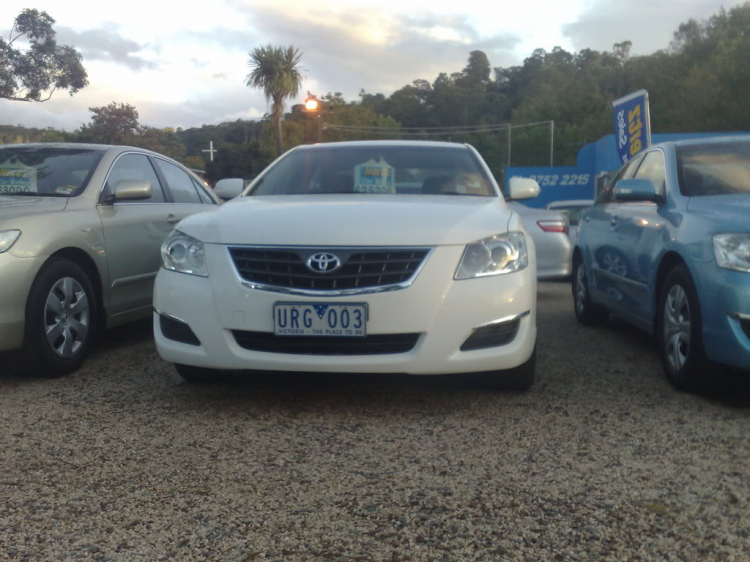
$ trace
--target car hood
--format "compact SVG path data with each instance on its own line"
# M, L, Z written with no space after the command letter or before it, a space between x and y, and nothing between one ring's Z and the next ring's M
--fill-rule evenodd
M241 198L221 206L217 211L188 217L177 227L182 231L204 242L227 244L346 246L355 245L443 245L462 244L507 231L512 213L501 199L461 196L308 195L304 196L274 196Z
M722 222L723 225L743 231L748 231L747 221L747 217L750 210L750 194L739 194L735 195L727 195L709 196L691 197L688 204L688 210L693 213L700 213Z
M68 202L68 197L41 197L19 196L6 196L0 195L0 223L5 225L11 227L14 220L33 215L58 212L64 210Z

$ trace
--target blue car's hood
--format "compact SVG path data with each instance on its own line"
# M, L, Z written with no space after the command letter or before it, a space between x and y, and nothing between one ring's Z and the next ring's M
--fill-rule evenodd
M750 194L739 194L737 195L724 195L691 197L688 206L689 212L704 214L714 219L721 221L723 225L742 231L750 231L750 198Z

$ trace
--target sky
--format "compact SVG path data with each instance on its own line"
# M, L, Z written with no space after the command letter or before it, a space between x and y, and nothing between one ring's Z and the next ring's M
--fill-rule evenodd
M0 102L0 124L73 130L90 121L89 107L106 105L112 101L135 105L142 124L158 127L191 127L241 119L259 119L269 108L262 92L245 87L249 50L265 44L293 45L301 50L305 84L297 103L310 91L316 95L339 91L349 100L356 100L361 89L387 95L418 78L432 82L440 72L458 72L465 66L470 50L484 50L494 68L518 65L537 48L551 49L558 46L573 52L585 48L609 51L615 42L633 41L632 54L648 54L667 47L677 26L690 18L702 20L740 3L732 0L535 0L512 1L467 0L440 3L434 0L321 0L212 0L201 2L166 0L128 0L124 2L95 2L91 0L2 0L0 7L0 35L6 39L14 18L25 8L44 10L55 19L58 43L72 45L82 53L90 84L73 97L58 91L48 103Z

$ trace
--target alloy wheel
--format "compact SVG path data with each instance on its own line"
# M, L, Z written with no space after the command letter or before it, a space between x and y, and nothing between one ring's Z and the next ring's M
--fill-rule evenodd
M71 277L65 277L58 280L51 289L47 298L44 311L44 327L47 340L52 350L60 357L67 359L71 358L79 351L86 341L88 335L90 323L90 308L87 294L79 282Z
M690 347L691 331L691 320L690 309L686 293L680 285L673 285L669 291L664 306L663 339L665 350L665 355L672 370L676 372L683 368L687 361Z

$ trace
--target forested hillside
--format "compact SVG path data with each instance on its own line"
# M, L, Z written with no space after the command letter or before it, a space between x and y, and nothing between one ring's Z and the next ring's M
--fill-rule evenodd
M467 66L460 71L442 73L431 81L422 76L389 95L361 91L358 101L344 100L339 93L323 96L323 141L366 138L424 138L470 142L479 149L495 173L500 175L508 160L507 130L471 134L455 132L466 126L534 123L554 120L554 165L573 165L580 147L612 132L611 101L637 89L649 90L653 132L750 131L750 106L747 102L750 80L750 2L700 22L691 19L678 27L670 44L648 56L631 56L631 42L625 41L604 52L586 49L576 52L538 49L519 66L495 68L482 50L469 53ZM203 151L212 140L218 151L215 162L206 166L210 178L255 175L277 155L268 120L233 122L187 129L155 129L139 125L137 111L131 105L114 104L93 110L92 123L72 133L0 124L0 142L69 140L136 144L167 154L200 169L208 160ZM512 165L548 165L550 128L545 124L534 127L512 129ZM284 121L284 149L316 139L316 122L302 111L289 112ZM451 132L439 132L443 127L455 127ZM359 132L345 127L368 127Z

